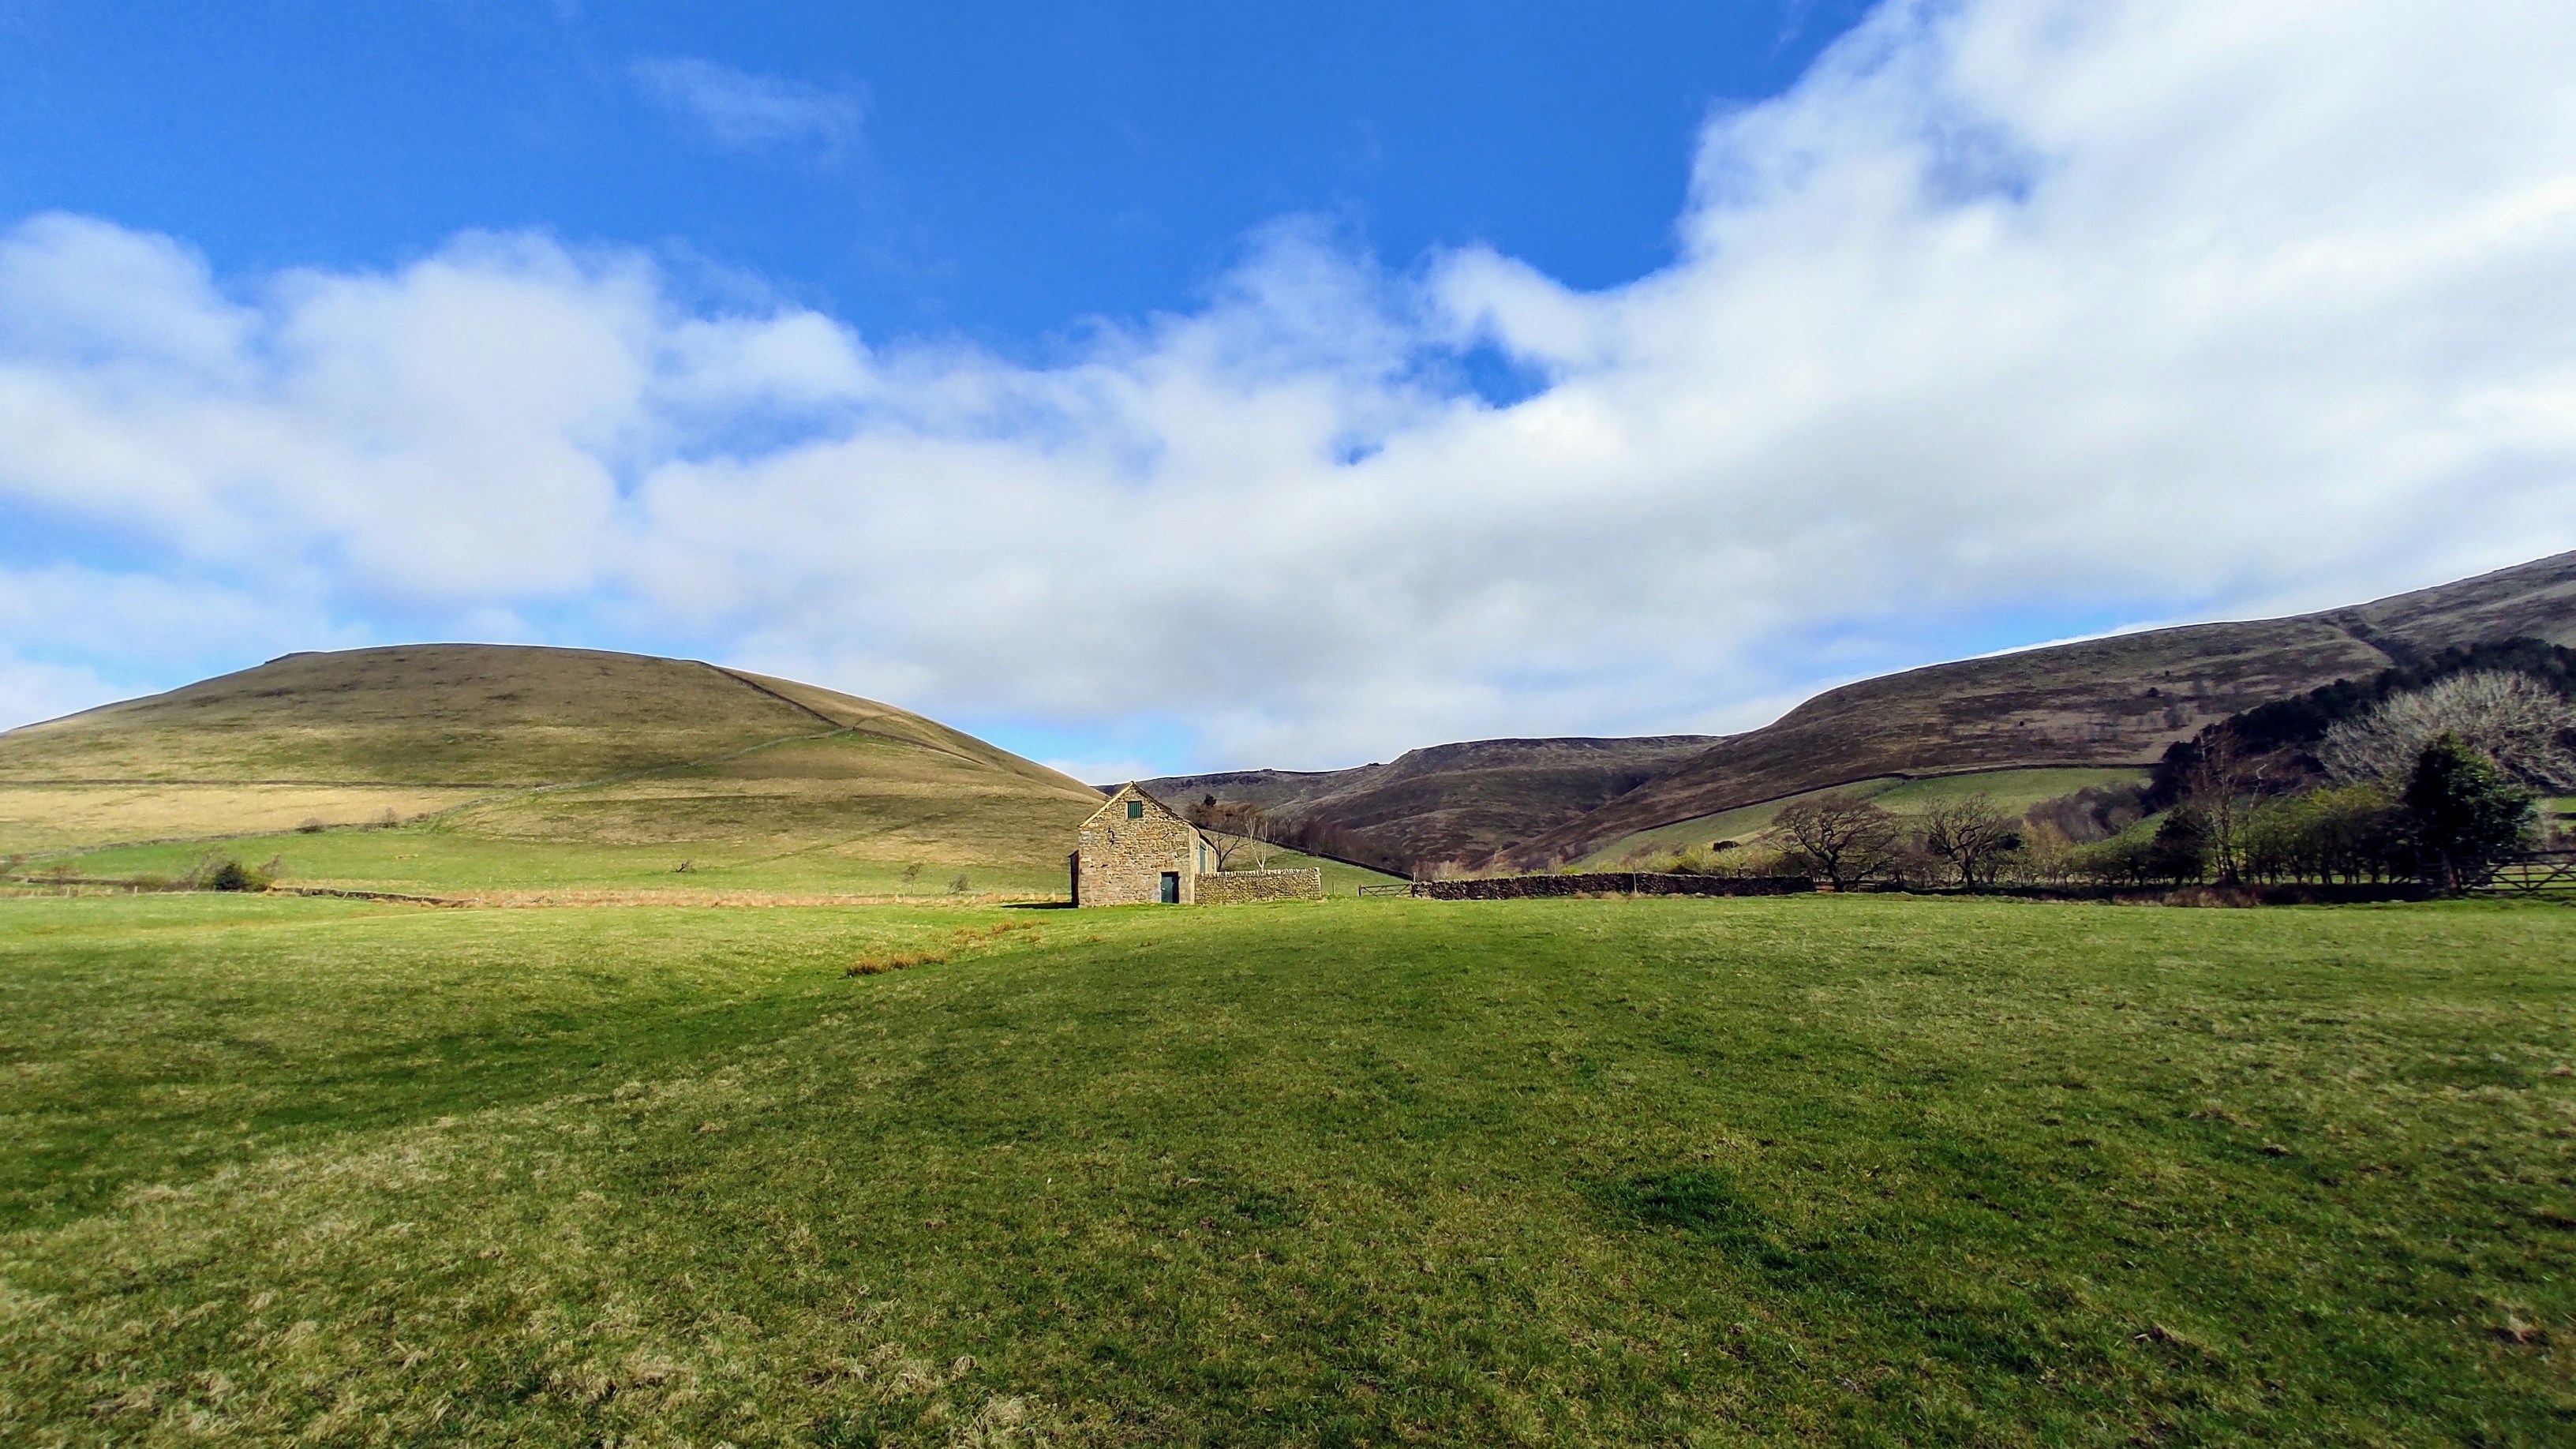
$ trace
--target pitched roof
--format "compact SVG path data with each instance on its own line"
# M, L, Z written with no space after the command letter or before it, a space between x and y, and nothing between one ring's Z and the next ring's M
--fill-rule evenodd
M1174 810L1131 780L1114 791L1098 810L1084 822L1086 826L1100 820L1109 814L1111 808L1130 798L1141 799L1169 818L1188 823L1185 816Z

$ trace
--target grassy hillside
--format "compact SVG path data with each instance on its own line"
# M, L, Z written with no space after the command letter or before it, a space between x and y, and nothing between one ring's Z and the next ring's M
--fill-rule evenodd
M1222 800L1256 803L1285 824L1317 820L1360 837L1401 862L1483 857L1515 841L1565 823L1692 757L1716 741L1705 736L1664 736L1630 739L1513 739L1451 744L1410 751L1391 762L1323 773L1262 770L1161 778L1143 783L1160 798L1185 804L1212 793Z
M239 848L256 859L283 852L291 872L308 879L386 881L381 868L350 875L351 865L413 856L417 884L457 883L515 859L537 880L592 868L621 880L642 870L735 868L738 884L805 888L827 880L855 890L914 866L941 876L963 867L1058 883L1072 829L1099 799L1079 783L916 715L830 691L692 662L569 650L447 645L296 656L184 689L0 735L0 852L37 852L122 841L249 835ZM335 826L380 822L432 817L374 841L285 833L307 820ZM87 869L159 868L184 851L101 857Z
M2326 614L2163 630L1924 668L1856 683L1819 695L1767 727L1728 739L1578 818L1515 843L1507 855L1525 865L1593 855L1610 842L1661 826L1786 796L1880 776L2059 766L2147 765L2169 745L2237 711L2343 679L2368 677L2413 653L2518 634L2576 639L2576 552L2481 577Z
M286 831L308 821L354 824L405 820L449 809L492 793L484 787L196 784L192 783L63 785L0 782L0 857L77 851L106 842L209 838L234 834Z
M1767 829L1780 810L1794 802L1829 793L1843 793L1867 799L1894 811L1919 810L1934 802L1983 793L2004 809L2016 812L2087 787L2144 784L2149 773L2139 768L2068 768L1991 771L1918 779L1885 776L1751 805L1633 833L1602 845L1581 863L1593 868L1613 868L1636 854L1660 855L1725 839L1743 841Z
M0 734L0 781L192 781L524 786L597 778L680 764L836 725L812 711L705 664L590 651L471 645L430 645L295 655L162 694Z
M1627 796L1513 848L1514 857L1532 861L1589 852L1603 843L1650 827L1854 781L1895 774L2041 767L2142 765L2153 761L2167 745L2253 704L2386 667L2387 656L2341 631L2311 620L2256 625L2215 625L2148 633L1911 671L1830 690L1761 730L1729 739Z
M1343 902L1199 911L449 911L197 897L0 902L0 1008L11 1022L0 1121L0 1441L35 1443L1197 1443L2559 1443L2576 1414L2564 1346L2576 1329L2568 1123L2576 1103L2576 912L2483 905L2226 913L1853 897L1781 901ZM878 975L845 971L903 953L940 960Z
M1763 802L1872 779L1972 772L2145 766L2172 744L2241 709L2347 678L2368 677L2415 653L2523 635L2576 644L2576 552L2459 582L2313 616L2163 630L1912 670L1827 691L1766 728L1735 736L1488 741L1415 750L1390 763L1329 772L1240 771L1148 781L1156 793L1181 801L1206 793L1261 804L1283 819L1332 826L1394 863L1541 864L1610 858L1667 826L1698 834L1696 822Z

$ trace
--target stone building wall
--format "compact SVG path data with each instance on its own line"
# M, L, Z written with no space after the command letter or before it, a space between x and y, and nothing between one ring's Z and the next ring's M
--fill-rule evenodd
M1131 785L1112 796L1105 806L1080 828L1076 855L1078 904L1084 907L1156 903L1159 899L1159 876L1166 871L1178 875L1180 903L1194 903L1201 870L1213 867L1213 855L1203 853L1201 838L1194 826ZM1127 819L1126 804L1131 799L1143 802L1142 818Z
M1195 901L1204 904L1229 904L1298 899L1320 899L1324 896L1320 867L1233 872L1200 876L1195 883Z

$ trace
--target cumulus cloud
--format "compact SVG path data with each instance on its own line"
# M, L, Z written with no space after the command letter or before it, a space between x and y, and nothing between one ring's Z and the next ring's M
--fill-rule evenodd
M855 95L781 78L759 75L698 57L637 58L629 67L630 78L647 98L689 124L708 140L725 149L753 152L807 150L826 159L836 158L859 138L864 112Z
M86 667L18 657L14 652L0 651L0 700L9 704L13 723L57 718L93 707L123 694L115 682Z
M1802 690L1865 672L2130 622L2328 605L2576 546L2576 97L2553 60L2576 47L2576 10L2531 4L2468 27L2438 5L1979 0L1882 8L1780 99L1714 116L1699 141L1676 261L1621 288L1574 291L1510 256L1471 247L1394 275L1291 222L1272 229L1205 307L1103 331L1080 357L1033 368L940 340L871 339L796 307L721 314L684 306L644 258L524 236L467 236L401 271L216 280L182 243L79 218L37 217L0 239L1 500L68 538L115 541L121 568L276 602L343 634L497 618L549 639L699 651L973 721L1042 721L1101 741L1068 757L1124 758L1138 721L1186 721L1178 765L1339 765L1472 735L1742 727ZM1475 348L1497 348L1539 381L1532 396L1497 406L1455 381Z

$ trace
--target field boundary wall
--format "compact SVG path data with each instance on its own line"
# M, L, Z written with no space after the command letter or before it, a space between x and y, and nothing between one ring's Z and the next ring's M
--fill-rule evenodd
M1278 900L1321 899L1324 895L1320 867L1232 872L1197 876L1194 897L1199 904L1236 904Z
M1811 892L1815 887L1810 878L1793 876L1725 877L1649 872L1595 872L1574 874L1545 874L1481 879L1414 882L1411 892L1417 897L1442 900L1482 900L1610 894L1676 896L1769 896Z

